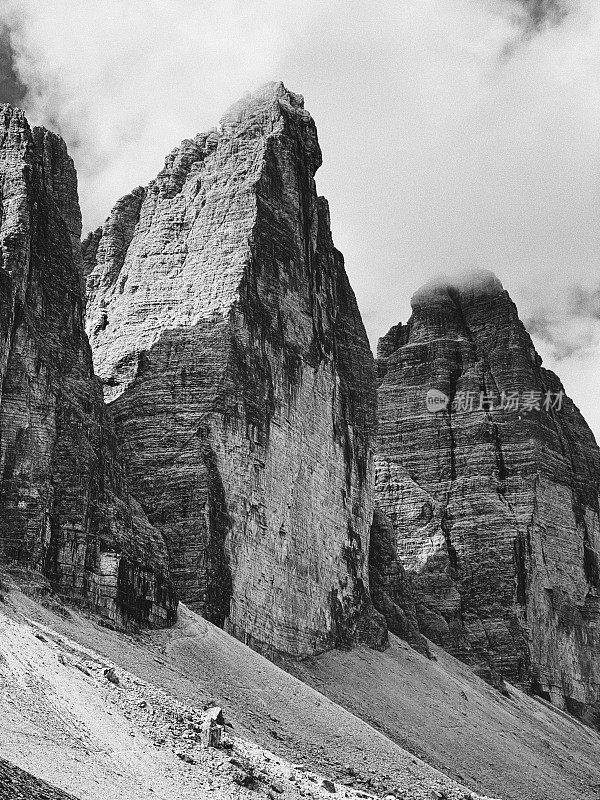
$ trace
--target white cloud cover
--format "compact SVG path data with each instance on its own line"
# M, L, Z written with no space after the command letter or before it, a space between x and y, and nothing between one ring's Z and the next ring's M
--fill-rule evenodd
M24 105L31 119L61 132L79 169L83 212L91 226L104 219L116 199L133 186L149 181L161 166L166 154L183 138L216 123L223 108L256 83L264 80L282 48L288 46L284 31L270 20L268 2L197 2L193 0L48 0L6 0L3 7L12 36L18 74L29 89Z
M166 154L183 138L216 124L227 105L262 81L279 79L303 95L318 125L325 162L316 180L331 204L334 239L343 252L372 341L409 314L409 295L432 275L476 266L496 271L517 302L547 363L555 368L595 429L600 432L600 410L595 397L600 365L600 325L593 304L573 302L572 285L587 297L598 287L600 243L600 4L595 0L563 0L570 12L556 25L532 25L533 13L543 8L543 0L373 0L367 4L353 0L219 0L4 0L0 16L11 28L18 75L29 89L24 105L31 121L58 130L65 138L78 167L83 210L88 227L99 223L119 196L156 175Z

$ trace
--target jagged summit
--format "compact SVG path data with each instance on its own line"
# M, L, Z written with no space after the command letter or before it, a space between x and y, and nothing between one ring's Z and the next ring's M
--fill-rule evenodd
M220 122L221 126L229 124L239 124L246 117L255 115L257 108L273 108L276 116L278 112L276 104L280 103L293 111L301 112L307 121L312 121L311 115L304 108L304 97L287 89L282 81L272 81L264 84L252 91L245 93L243 97L231 105L223 115Z
M426 340L430 335L429 324L435 324L440 335L451 332L458 337L469 338L470 334L465 324L465 317L461 308L480 304L484 306L502 303L505 314L514 318L514 323L522 328L516 308L499 280L491 271L476 269L461 272L450 276L443 274L432 278L416 291L411 298L412 315L407 323L394 326L378 342L377 353L379 358L387 358L400 347L407 344L409 339L413 343L420 341L421 333Z
M293 125L301 125L303 135L300 139L306 163L310 168L313 176L322 164L322 153L318 142L315 122L310 114L304 107L304 97L287 89L281 81L273 81L265 84L254 91L248 93L229 108L220 120L220 130L225 135L233 129L238 131L240 126L249 126L250 130L258 124L262 125L267 134L281 132L286 119L293 121Z
M91 607L119 626L134 623L168 624L174 620L177 601L167 578L166 552L162 540L128 492L111 421L105 410L100 387L93 374L91 352L84 331L80 238L81 222L75 169L62 138L41 128L31 129L22 111L5 105L0 110L0 244L2 256L0 270L0 564L17 569L33 569L43 574L55 592Z
M29 124L26 118L24 111L18 106L11 103L0 103L0 114L2 115L4 122L4 126L6 129L6 121L13 116L21 122L21 124L26 124L29 129Z

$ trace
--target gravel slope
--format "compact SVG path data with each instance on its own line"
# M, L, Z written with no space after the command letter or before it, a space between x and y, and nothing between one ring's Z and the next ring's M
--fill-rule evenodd
M67 789L83 800L124 800L160 798L164 800L196 800L203 797L236 798L254 797L315 798L331 797L333 788L313 771L278 758L274 754L234 734L227 726L222 748L203 748L199 741L203 710L183 703L104 658L43 626L27 625L0 615L0 666L2 737L0 744L0 777L5 764L8 779L0 791L8 798L23 796L25 800L65 797L59 789ZM352 789L339 787L347 799L360 796ZM59 788L43 785L41 778Z
M91 648L95 661L116 664L119 672L127 672L183 705L201 708L212 699L222 706L243 746L273 752L284 764L299 763L338 783L338 794L347 790L343 782L366 794L433 800L436 791L452 798L470 797L470 792L447 779L446 774L478 793L510 800L594 800L600 797L600 736L571 717L510 687L510 698L505 698L473 675L466 666L434 647L437 661L428 661L397 639L385 654L362 648L347 652L335 651L307 661L273 664L182 606L177 627L164 631L145 632L135 637L113 632L73 612L69 620L15 591L10 593L11 619L46 625L59 636L72 639L72 648ZM153 762L162 753L150 742ZM77 795L75 783L58 784ZM52 782L52 772L32 772ZM186 776L191 769L178 762L177 767ZM0 755L7 756L4 744L0 742ZM79 755L75 745L70 759ZM109 718L109 728L114 727L114 716ZM29 769L31 761L18 764ZM174 743L169 751L172 765ZM139 737L147 736L142 725Z
M4 760L0 758L0 800L77 800L71 795L66 793L35 777Z
M441 649L431 645L436 661L428 661L396 638L387 652L376 654L366 649L325 655L300 663L287 663L288 669L337 703L371 723L391 739L451 776L477 790L500 795L507 800L594 800L600 797L600 737L598 733L546 703L530 697L510 685L508 698L477 678L468 668Z
M332 797L322 779L336 780L336 795L348 798L393 795L398 798L465 800L472 793L399 747L387 737L215 627L183 608L177 629L131 637L111 631L73 612L67 619L13 590L0 615L0 679L2 683L0 756L84 800L145 800L158 797L169 800L205 797ZM202 750L192 738L187 739L189 716L194 720L209 701L217 701L234 727L228 730L230 750ZM236 784L230 757L249 765L260 779L250 788ZM119 687L104 678L104 670L115 665ZM181 754L194 760L194 765L181 759Z

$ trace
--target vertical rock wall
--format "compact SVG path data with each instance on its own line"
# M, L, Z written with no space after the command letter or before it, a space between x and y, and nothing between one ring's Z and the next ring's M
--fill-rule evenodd
M128 498L112 429L105 412L100 385L93 376L91 352L84 329L80 239L81 225L75 169L60 138L40 128L31 130L21 111L0 105L0 563L6 566L30 566L43 572L59 593L93 606L119 626L133 621L168 625L175 617L176 598L166 576L166 556L164 544L138 505Z
M380 445L376 473L376 498L394 526L397 554L413 581L420 632L461 658L477 666L486 677L504 676L576 713L593 719L600 697L600 586L598 564L600 549L599 502L600 454L593 435L573 403L565 397L559 409L557 399L564 389L555 375L544 368L511 300L494 275L479 272L458 285L439 283L426 286L412 298L413 314L408 324L395 327L379 342L379 373ZM451 398L446 409L428 412L425 397L432 388Z
M374 364L341 254L332 245L326 201L317 197L313 175L322 161L315 126L301 99L280 84L269 84L229 109L218 129L187 140L170 155L156 180L119 201L105 225L83 244L88 294L88 327L96 368L115 416L135 494L168 543L174 578L185 602L258 649L302 655L361 640L385 647L385 624L369 602L366 560L373 509L373 438L376 427L376 392Z

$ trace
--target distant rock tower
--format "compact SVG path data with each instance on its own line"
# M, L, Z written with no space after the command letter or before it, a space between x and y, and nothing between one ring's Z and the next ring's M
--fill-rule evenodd
M394 526L397 554L413 583L420 632L462 659L477 666L487 678L500 675L591 721L600 709L600 529L599 506L600 453L590 429L554 374L544 368L509 296L492 273L479 272L457 282L441 281L424 286L412 299L413 312L408 324L396 326L378 343L380 437L376 481L376 500ZM438 410L426 406L430 389L449 398Z

